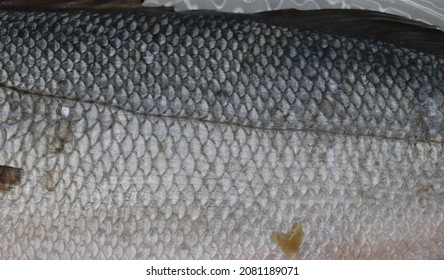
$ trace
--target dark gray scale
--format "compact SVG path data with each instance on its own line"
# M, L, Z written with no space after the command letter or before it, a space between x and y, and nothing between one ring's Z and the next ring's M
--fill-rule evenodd
M398 17L370 13L362 20L363 13L355 12L344 12L348 19L324 18L326 12L312 13L309 17L294 11L249 15L155 12L135 12L111 13L79 11L53 12L27 11L5 11L1 13L0 30L0 82L2 86L35 94L57 96L61 98L103 104L135 113L202 120L268 129L316 131L339 134L360 135L416 141L442 142L444 137L443 78L442 37L442 33L423 25L400 21ZM390 27L393 33L402 35L398 44L387 43L391 37L382 32ZM329 20L333 23L324 31L319 24ZM318 25L308 26L308 19L318 19ZM424 45L417 44L419 34ZM358 30L369 31L364 37ZM383 24L394 23L384 29Z

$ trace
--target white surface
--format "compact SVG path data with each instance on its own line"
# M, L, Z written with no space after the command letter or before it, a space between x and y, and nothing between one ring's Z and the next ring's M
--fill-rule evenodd
M329 9L334 8L339 9L365 9L384 12L403 16L428 23L444 29L444 1L438 0L145 0L143 6L173 6L177 10L202 9L209 9L230 12L243 12L248 13L260 11L293 8L301 10L324 9Z
M218 260L210 261L206 260L192 261L169 261L165 260L155 261L133 261L126 260L122 261L57 261L57 263L49 261L3 261L2 274L5 279L31 279L60 280L61 278L69 280L88 279L100 279L115 280L128 279L137 280L170 279L191 280L202 279L208 280L217 279L234 279L238 278L243 280L258 279L329 279L333 277L344 280L367 279L374 279L378 277L389 279L415 280L420 278L425 279L441 279L444 275L442 268L442 262L438 261L366 261L342 261L338 262L326 261L296 261L292 260L284 261L260 261L230 260L226 261ZM200 275L150 276L146 275L146 270L152 267L160 269L166 268L177 269L191 268L196 269L204 267L209 275L211 269L230 269L230 276L222 276ZM260 276L256 275L240 275L241 267L297 267L299 276L277 275Z

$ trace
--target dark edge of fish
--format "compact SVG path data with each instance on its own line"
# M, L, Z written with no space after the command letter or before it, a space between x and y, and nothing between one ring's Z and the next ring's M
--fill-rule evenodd
M141 7L143 0L30 0L0 0L0 8L46 8L65 8L69 9L74 8L93 8L97 9L116 8L134 8Z
M153 13L170 13L191 14L228 15L232 17L249 18L253 17L257 20L279 25L314 31L322 33L328 33L355 38L374 40L390 43L399 47L403 47L437 55L444 56L444 32L431 25L399 16L375 11L350 9L348 10L340 9L306 10L302 11L294 9L268 11L251 14L236 14L205 10L195 10L176 12L170 7L141 7L142 0L64 0L60 1L50 0L24 1L8 1L0 0L0 8L18 10L56 10L60 11L85 10L126 13L142 12Z
M13 187L19 184L21 179L23 170L22 169L8 166L4 166L0 165L0 192L7 191L11 190Z
M286 10L258 13L257 16L262 16L277 23L296 27L302 29L332 33L339 35L356 38L376 40L391 43L395 45L443 56L444 54L444 32L434 26L421 22L395 15L372 11L362 10L349 10L327 9L325 10L312 10L308 11Z

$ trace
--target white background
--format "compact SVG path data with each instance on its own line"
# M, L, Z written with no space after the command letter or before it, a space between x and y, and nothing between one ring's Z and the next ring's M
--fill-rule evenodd
M207 279L339 279L343 280L370 279L401 279L405 280L412 279L443 279L444 275L442 267L443 261L297 261L290 261L55 261L51 262L45 261L0 261L0 268L2 275L2 279L43 279L47 280L74 279L104 279L108 280L119 279ZM197 268L204 266L208 270L212 268L230 268L238 271L240 266L297 266L299 276L240 276L236 273L229 276L146 276L146 269L152 267L159 268L167 267L176 268Z

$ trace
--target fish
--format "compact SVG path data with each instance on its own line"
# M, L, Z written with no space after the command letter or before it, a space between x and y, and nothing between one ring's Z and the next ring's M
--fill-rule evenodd
M0 259L422 259L444 258L444 64L442 32L381 14L371 14L372 22L380 27L360 32L351 22L362 24L363 12L346 12L350 19L346 25L342 16L328 26L342 26L336 30L301 25L302 15L294 11L274 12L246 15L204 12L61 9L2 9L0 15L0 173L3 190L0 194ZM396 24L396 32L387 32L387 22Z

